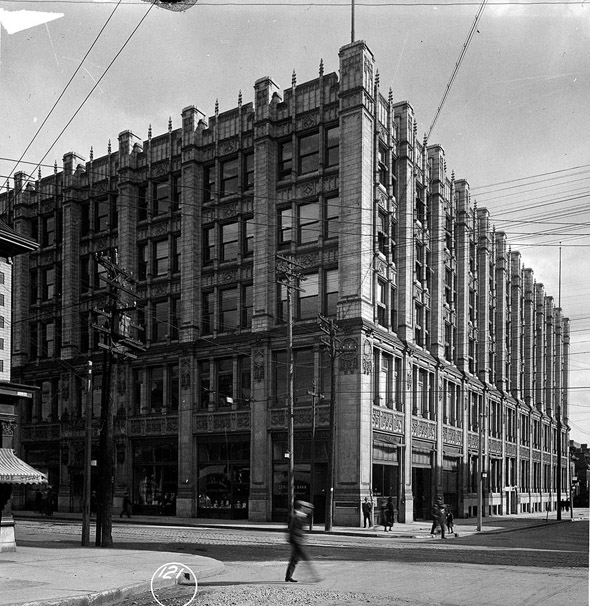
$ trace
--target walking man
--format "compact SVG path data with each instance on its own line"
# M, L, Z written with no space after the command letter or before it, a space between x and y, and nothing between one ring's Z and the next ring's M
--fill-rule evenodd
M373 505L371 501L367 501L369 500L366 496L362 504L363 520L363 527L367 529L367 523L369 528L373 527L372 526L372 511Z
M432 510L433 523L432 525L430 534L434 536L437 524L441 529L441 538L444 539L446 538L445 534L446 522L446 511L442 495L438 495L433 505Z
M311 563L308 555L304 547L305 540L304 525L305 521L313 506L309 503L300 501L296 501L294 505L294 510L289 524L288 539L291 546L291 555L285 577L285 582L298 582L293 578L293 574L298 563L301 559L307 561L316 582L320 580L319 576L315 571Z

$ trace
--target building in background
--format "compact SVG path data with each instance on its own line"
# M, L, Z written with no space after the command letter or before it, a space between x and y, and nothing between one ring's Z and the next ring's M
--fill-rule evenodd
M118 361L110 388L115 413L115 502L129 490L136 512L272 520L285 519L287 501L287 289L281 284L278 255L293 260L302 276L295 293L293 337L296 496L316 504L316 520L325 516L330 400L335 398L335 449L334 524L359 525L362 499L394 496L400 522L428 518L434 494L441 493L457 517L477 515L478 459L487 475L483 493L484 515L554 510L559 473L564 500L567 496L569 322L501 232L495 230L488 211L471 204L469 182L448 172L443 146L418 139L413 107L381 90L373 55L364 42L356 42L340 49L339 73L325 74L321 63L318 77L282 91L269 77L256 80L253 101L207 117L192 105L182 111L182 127L143 140L126 130L119 135L118 148L88 162L73 152L64 155L62 169L35 181L18 172L13 190L0 196L1 217L26 237L39 238L40 249L22 258L16 267L15 296L24 304L14 311L13 366L19 381L37 385L40 395L22 411L19 446L26 461L48 472L50 483L59 487L59 509L79 512L81 505L85 402L92 397L97 428L100 404L101 352L95 314L109 289L96 254L107 255L137 279L136 308L127 315L147 349L134 360ZM318 314L338 322L335 393L331 393L331 363L318 322ZM93 393L85 393L88 359L95 369ZM20 507L29 507L31 495L23 495Z
M38 486L46 483L46 478L17 457L13 450L17 447L13 440L17 429L19 408L26 407L33 398L35 390L29 386L11 382L11 352L12 316L13 308L22 305L21 301L12 297L13 266L19 256L34 250L38 247L36 242L19 234L0 220L0 444L0 552L16 551L16 544L14 522L11 511L11 499L15 485L18 492L24 486Z

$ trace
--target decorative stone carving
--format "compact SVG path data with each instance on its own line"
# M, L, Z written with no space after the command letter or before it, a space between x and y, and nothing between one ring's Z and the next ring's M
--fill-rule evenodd
M354 374L358 367L358 344L355 338L350 337L345 339L344 339L340 348L340 370L347 374Z
M4 436L9 437L14 435L14 432L16 428L16 422L7 421L3 421L2 424L2 436Z
M412 419L412 437L420 438L430 440L435 440L436 436L436 423L423 420L416 419Z
M365 339L363 346L362 366L363 370L363 374L370 375L372 372L372 358L373 360L372 351L372 345L369 339Z
M219 213L220 217L226 219L237 215L238 211L238 206L236 202L230 203L219 206Z
M237 271L226 271L221 273L220 277L220 281L224 283L233 283L237 281Z
M253 370L254 380L259 383L264 380L265 375L264 366L264 354L263 350L255 350L253 358Z
M191 384L190 361L190 357L183 357L180 361L180 383L182 389L189 389Z
M126 387L125 368L120 363L117 367L117 393L123 396L126 392Z

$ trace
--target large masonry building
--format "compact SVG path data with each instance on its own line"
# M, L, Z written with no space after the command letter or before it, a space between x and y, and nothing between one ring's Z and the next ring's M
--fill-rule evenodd
M108 384L114 417L114 486L116 507L128 491L137 513L279 520L286 518L289 456L294 460L296 497L315 502L317 519L324 518L330 434L330 402L334 402L334 524L358 525L363 497L394 497L400 522L429 517L432 499L440 493L458 516L478 515L478 466L487 474L483 492L484 515L552 510L567 494L569 322L500 231L495 230L488 211L471 204L469 182L448 172L443 147L418 139L412 105L382 93L373 55L363 41L341 48L339 73L325 74L321 64L318 78L282 91L269 77L256 81L254 101L208 117L192 106L182 110L182 127L142 140L127 130L119 135L118 148L97 159L66 153L61 170L36 179L17 172L13 189L0 196L0 217L22 235L39 241L40 249L14 259L13 380L39 388L33 400L22 401L16 440L21 458L48 474L62 511L81 511L85 413L90 401L94 420L93 458L97 458L103 364L100 312L112 288L101 259L107 258L135 279L125 317L136 340L146 347L133 358L117 357ZM294 453L288 453L289 350L293 355ZM333 358L317 316L337 322ZM292 344L289 348L287 272L292 277ZM34 495L22 491L13 507L30 507ZM90 360L94 374L90 393L87 379Z

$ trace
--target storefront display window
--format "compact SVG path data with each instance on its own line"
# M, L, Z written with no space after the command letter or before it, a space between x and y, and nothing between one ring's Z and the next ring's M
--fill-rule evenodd
M199 443L198 488L198 516L202 517L236 519L247 518L250 478L250 443L246 441L223 441L219 442Z
M176 443L165 443L157 444L152 443L148 444L136 444L134 448L133 507L134 512L146 515L176 515L176 496L178 488L178 449Z

